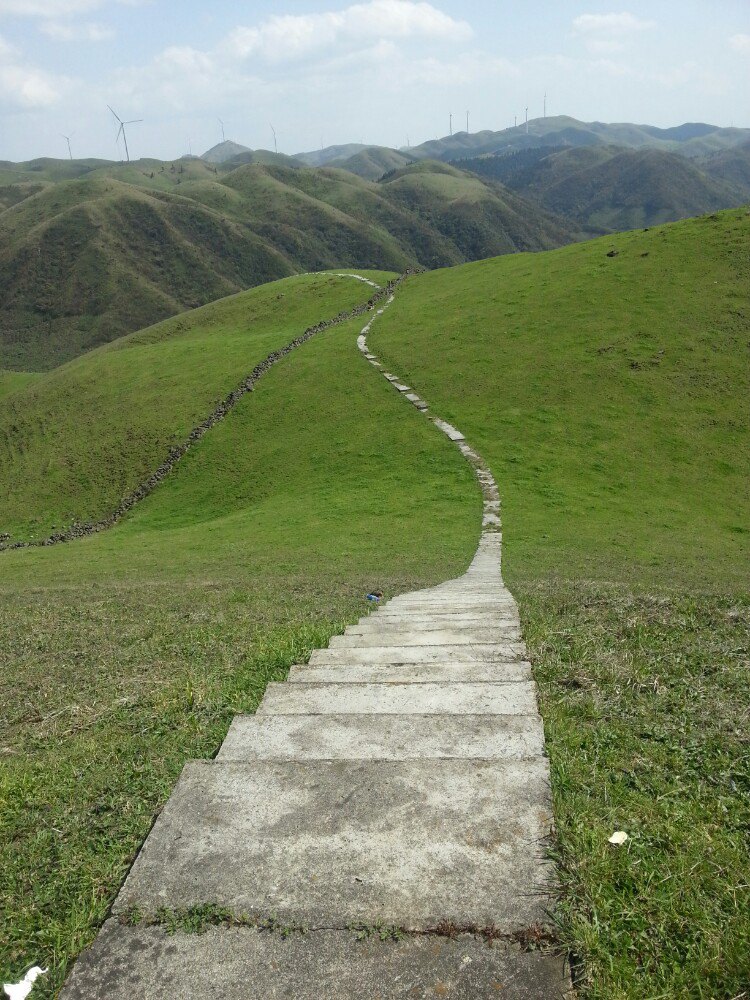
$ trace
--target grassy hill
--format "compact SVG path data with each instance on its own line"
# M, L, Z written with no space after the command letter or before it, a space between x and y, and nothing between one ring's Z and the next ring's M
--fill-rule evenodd
M449 161L480 155L544 146L570 146L617 145L632 148L653 147L691 157L705 155L709 153L742 145L750 139L750 129L728 129L700 123L660 129L653 126L622 123L583 122L568 116L552 116L530 120L527 128L525 123L495 132L487 130L476 133L460 132L410 148L409 153L415 158L425 158Z
M0 366L16 369L47 369L131 331L237 291L297 272L352 266L402 270L411 265L444 266L489 254L558 246L572 238L570 227L491 184L454 172L450 185L431 176L451 168L423 163L411 180L375 184L346 171L271 164L248 164L226 172L197 158L168 164L148 159L120 165L91 164L84 177L54 183L52 167L44 168L44 182L30 186L24 164L20 181L0 191L7 208L0 212Z
M568 148L541 147L501 156L490 156L459 161L461 167L504 183L518 193L590 232L620 231L687 218L740 204L750 197L750 184L743 190L738 183L728 183L718 176L718 168L712 177L698 167L696 162L678 154L648 147L635 150L599 145ZM743 153L733 151L717 155L731 158L731 162L742 161Z
M210 756L222 740L235 711L254 710L267 683L363 613L365 594L377 584L390 594L439 581L466 568L476 545L482 504L471 471L452 445L373 373L355 346L363 319L318 335L273 368L183 460L164 484L112 531L66 545L0 553L0 818L0 901L6 933L0 938L0 965L7 981L17 981L28 966L30 940L35 959L52 968L38 995L54 997L71 958L90 941L160 805L166 800L186 758ZM207 308L91 354L40 380L46 391L27 390L25 447L36 455L23 466L42 479L41 462L54 463L53 487L32 492L40 522L57 515L60 503L87 505L91 494L103 497L153 442L194 419L191 407L213 403L267 349L373 291L352 279L293 278ZM1 497L19 474L0 460ZM88 456L74 439L81 433L100 456ZM58 464L50 445L59 424L68 430L53 439L63 453ZM55 393L50 380L66 380Z
M745 209L564 248L541 256L518 255L416 276L367 339L372 349L442 415L459 427L489 462L503 498L504 575L518 598L538 682L552 769L563 899L560 919L579 959L580 990L586 998L737 996L750 980L750 897L745 872L750 780L745 719L750 707L746 665L750 624L750 449L748 329L750 306L750 214ZM607 843L613 830L625 830L631 839L623 852Z
M307 326L367 300L374 290L364 283L328 275L311 275L285 279L219 301L126 337L42 376L13 373L0 377L0 394L6 384L9 391L0 412L0 452L4 472L0 508L0 533L21 539L46 537L54 529L101 518L163 461L172 446L186 439L189 433L266 355L290 342ZM368 276L383 282L390 276L368 271ZM25 392L16 391L32 379Z
M330 166L338 167L370 180L379 180L384 174L408 165L413 162L412 158L398 151L384 147L373 146L362 150L352 156L331 161Z
M747 339L750 214L737 210L536 254L511 255L410 277L370 333L369 344L442 415L456 423L490 463L503 499L504 573L518 598L540 692L553 779L561 881L560 936L574 955L581 997L593 1000L646 996L719 998L741 995L750 976L750 909L746 877L750 779L746 729L750 494ZM9 831L0 896L10 915L4 968L23 973L32 939L39 962L53 964L49 996L69 960L88 940L186 757L212 754L234 711L254 708L266 682L361 613L365 590L378 583L388 595L461 572L477 543L480 505L476 482L454 448L363 362L354 345L361 320L321 334L283 360L184 459L165 483L112 531L68 545L0 553L0 699L7 708L0 731L3 820ZM288 308L303 327L369 290L353 280L297 277L191 314L104 349L16 389L0 405L25 427L25 456L13 452L16 430L0 441L0 497L23 476L38 477L14 515L23 529L29 503L39 525L58 515L61 496L116 495L112 480L162 424L165 444L194 392L208 402L220 396L230 369L266 350ZM102 463L77 453L73 438L82 433L107 456ZM53 462L61 450L84 471L67 478ZM50 410L51 380L75 376ZM631 837L622 850L607 843L614 829ZM252 307L258 316L248 331L243 315ZM73 391L79 419L65 413ZM45 461L54 486L43 494Z

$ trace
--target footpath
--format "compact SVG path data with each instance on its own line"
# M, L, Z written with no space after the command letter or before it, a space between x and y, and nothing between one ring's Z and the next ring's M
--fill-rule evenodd
M501 579L500 499L492 475L458 430L431 415L424 400L383 367L366 346L367 326L358 340L361 352L405 398L453 440L475 468L484 496L483 532L475 558L465 575L429 589L394 597L290 672L287 683L270 683L256 715L236 717L215 761L190 761L146 841L94 945L79 958L61 995L63 1000L186 1000L198 997L228 1000L380 1000L445 997L455 1000L558 1000L572 991L564 962L553 947L554 870L545 855L552 826L548 765L534 682L521 638L517 606Z

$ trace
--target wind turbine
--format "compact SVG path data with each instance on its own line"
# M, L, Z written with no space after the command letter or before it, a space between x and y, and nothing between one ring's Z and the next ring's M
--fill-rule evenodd
M271 130L273 134L274 144L275 153L278 153L276 132L273 125L269 123Z
M225 137L225 133L224 124L223 122L219 117L218 120L220 124L222 136L222 142L226 141Z
M451 112L449 115L449 131L451 136L453 135L453 131L452 124L453 116Z
M60 135L66 140L68 148L70 161L74 158L72 156L71 145L70 141L75 133L72 133L70 137L63 134Z
M120 134L122 134L124 142L126 154L127 162L130 162L129 152L126 134L126 126L129 125L142 122L143 119L132 120L128 121L123 121L109 105L107 105L108 108L120 125L116 138L116 143L119 139Z
M469 133L469 112L467 109L466 114L466 128L467 136Z

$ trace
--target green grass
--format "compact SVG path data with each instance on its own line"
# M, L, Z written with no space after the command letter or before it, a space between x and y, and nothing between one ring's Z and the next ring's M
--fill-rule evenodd
M539 255L512 256L411 278L369 336L370 344L437 412L459 426L492 467L503 498L505 576L517 596L540 690L553 778L561 885L560 926L586 1000L723 1000L741 996L750 981L750 899L748 895L748 552L748 214L735 211ZM46 995L53 995L71 957L90 940L156 810L167 796L185 759L214 752L234 712L254 709L266 683L361 613L364 592L377 584L389 595L444 579L465 569L477 541L480 501L471 472L452 446L365 365L354 346L359 322L317 337L275 367L126 520L110 532L71 545L0 554L0 658L0 701L9 708L0 735L5 856L0 859L1 897L12 932L0 959L8 980L35 961L54 964ZM93 354L79 365L150 349L176 385L193 379L185 365L208 364L214 379L226 372L204 358L238 335L217 306L192 327L141 346ZM120 427L107 404L127 382L127 363L97 398L97 379L82 380L77 409L109 426ZM42 522L53 499L38 497L42 479L27 497L34 516ZM57 412L43 410L45 434L29 434L30 449L43 448ZM70 419L62 443L91 431ZM621 849L607 843L615 828L631 836ZM83 504L98 478L73 490ZM6 405L38 390L37 382L6 399ZM186 354L170 353L184 335Z
M503 497L506 566L515 579L547 578L564 567L565 575L667 582L674 576L731 590L745 583L750 544L750 478L747 398L750 394L747 341L750 300L750 214L743 209L648 231L610 237L540 255L519 255L421 275L409 282L373 332L371 346L445 418L456 423L490 463Z
M440 413L459 427L490 464L503 497L504 575L517 597L540 691L552 772L562 890L561 933L576 957L582 997L593 1000L696 998L718 1000L743 996L750 981L750 887L747 880L750 686L747 681L750 521L748 426L749 213L734 211L649 231L622 235L541 255L505 258L419 276L409 282L368 339L372 349ZM632 837L625 847L613 848L607 838L620 828Z
M454 170L451 185L431 183L431 171L442 167L424 163L410 182L377 184L342 170L249 164L225 173L197 160L168 164L145 160L128 164L39 164L39 170L16 171L17 184L7 183L14 171L0 171L0 367L24 370L47 370L134 330L233 293L296 273L351 266L402 271L416 264L445 266L484 254L558 246L571 238L568 227L511 194Z
M30 385L38 376L34 373L7 371L0 370L0 400L13 393Z
M323 274L291 278L234 296L129 336L33 380L24 393L16 393L0 405L0 463L4 471L0 507L0 530L20 540L44 537L53 529L102 517L164 460L171 446L179 443L268 353L281 348L313 324L368 300L375 289L365 283ZM375 280L384 284L391 275L367 272Z
M476 545L481 503L472 472L452 445L378 377L355 348L362 320L319 335L281 362L184 459L165 483L112 531L68 545L3 553L0 589L0 701L5 707L0 735L0 900L6 932L0 953L0 973L11 982L32 962L53 966L38 995L54 996L71 958L91 940L159 806L166 800L185 760L215 753L235 712L254 710L269 679L282 680L288 667L364 612L364 594L375 585L389 594L436 582L466 569Z
M748 833L750 829L750 742L747 721L750 704L747 673L750 595L710 595L685 589L679 578L669 592L559 581L515 585L540 687L552 774L562 890L560 917L565 935L575 951L582 995L599 1000L629 1000L636 997L717 1000L742 996L750 981L750 887L748 883ZM631 838L620 848L607 841L615 830L624 830Z

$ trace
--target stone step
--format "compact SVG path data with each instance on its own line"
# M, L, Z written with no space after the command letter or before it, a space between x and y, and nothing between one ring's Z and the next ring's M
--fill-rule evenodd
M287 760L415 760L439 758L508 760L541 757L544 753L543 728L539 717L523 715L494 716L482 715L387 715L345 714L341 715L286 715L270 716L244 715L236 716L217 757L217 761Z
M480 682L400 683L287 683L271 682L256 714L381 714L485 714L498 715L535 713L537 709L534 683L529 681L512 681L501 683Z
M444 662L458 661L467 662L495 662L499 663L526 658L526 646L522 643L504 643L502 644L489 644L429 646L383 646L360 649L351 648L314 650L308 662L312 665L332 665L350 663L390 663L394 664Z
M494 633L509 634L518 634L520 626L518 621L507 618L503 619L498 616L487 616L482 619L452 616L448 618L442 616L440 620L427 616L421 619L412 619L396 616L383 616L376 614L346 629L345 635L358 635L381 634L387 635L402 633L408 631L414 633L438 633L442 630L465 630L471 633L482 630Z
M392 612L415 611L422 613L430 613L457 612L461 613L488 612L502 613L510 610L515 611L517 607L515 603L499 601L495 599L480 600L473 598L461 599L443 598L423 599L417 602L400 602L395 598L386 605Z
M450 440L457 442L464 441L464 435L458 430L444 420L436 418L434 421L435 425L448 436Z
M399 608L388 605L370 607L367 613L361 616L359 623L361 624L372 621L403 622L417 626L422 622L438 628L447 621L452 620L458 623L476 623L518 624L519 618L517 610L509 606L500 610L492 609L468 610L448 608L441 608L431 612Z
M553 873L543 851L552 823L546 759L519 761L345 761L224 763L201 761L189 762L138 856L112 909L116 917L134 906L149 914L162 907L181 908L208 902L254 916L277 918L282 926L300 922L311 929L382 923L413 929L431 928L443 920L462 926L495 926L506 934L548 922L544 886Z
M109 918L94 945L77 962L60 1000L189 1000L200 998L220 1000L375 1000L432 1000L440 996L456 1000L501 997L505 1000L564 1000L570 988L562 958L496 941L490 947L482 937L462 934L454 938L425 935L382 941L377 929L364 940L351 929L282 934L243 927L211 927L203 934L168 933L161 927L126 927Z
M424 626L431 628L440 628L452 624L492 624L519 624L519 617L515 609L505 609L501 612L493 610L467 611L457 611L449 609L432 612L413 610L399 610L385 606L360 618L360 624L381 621L387 624L403 622L417 628Z
M401 628L397 630L381 629L359 633L347 631L344 635L332 636L329 642L329 648L360 648L392 646L469 646L478 644L520 642L520 629L512 626L504 629L488 628L471 630L458 628L429 631Z
M495 683L531 679L531 664L526 661L512 661L505 664L475 662L471 663L456 662L437 664L352 664L333 666L295 665L291 667L287 682L327 683L331 682L358 683L488 682Z

